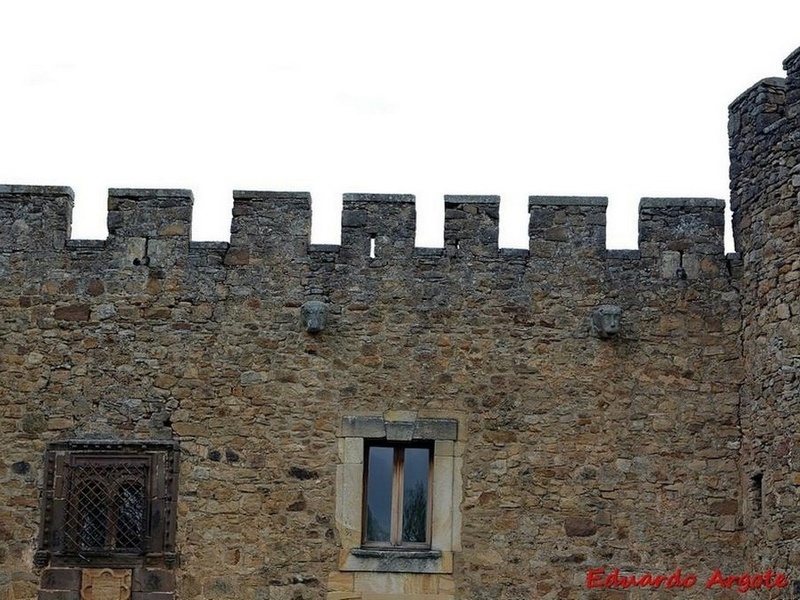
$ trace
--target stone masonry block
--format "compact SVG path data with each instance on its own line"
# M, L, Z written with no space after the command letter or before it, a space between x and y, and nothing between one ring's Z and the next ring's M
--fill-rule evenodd
M374 593L370 593L366 592L361 596L361 600L454 600L454 596L450 594L413 594L405 593L401 595Z
M433 480L434 484L433 495L432 526L432 546L441 550L452 550L453 514L454 501L453 496L454 462L453 457L442 457L435 458L434 465Z
M383 418L378 416L346 416L342 418L342 424L340 434L343 437L382 438L387 434Z
M396 441L409 441L413 439L415 428L415 424L412 422L406 422L397 421L385 423L386 435L387 440Z
M164 569L156 569L138 568L133 570L132 585L132 591L137 592L174 592L175 588L175 576L173 571Z
M661 254L660 271L661 278L666 279L676 279L678 270L681 268L681 254L677 251L665 251Z
M417 419L417 411L403 410L390 410L383 413L384 420L388 422L395 421L405 421L412 422Z
M42 573L40 583L41 590L78 590L80 586L81 576L81 569L77 568L47 568Z
M328 577L328 589L334 591L352 591L354 588L354 573L342 573L338 571L332 571Z
M414 439L443 440L456 440L458 435L458 421L451 419L418 419L415 424Z
M37 600L81 600L80 593L77 589L73 591L66 591L62 590L58 591L44 590L40 590L38 593Z
M363 468L361 464L345 464L337 466L336 473L337 480L336 485L336 508L335 519L341 542L344 547L355 547L361 543L361 532L363 480Z
M452 550L458 552L462 550L462 538L461 540L462 524L461 499L463 498L463 483L461 474L463 469L463 458L459 457L454 457L453 462L453 489L452 494L453 504L451 510L452 532Z
M363 463L364 449L364 439L360 437L339 438L339 456L340 462L345 463L359 464Z
M82 570L81 591L81 600L104 600L111 597L126 600L131 599L132 575L131 569L86 568Z
M401 594L405 591L405 581L410 575L399 573L355 573L355 591Z
M434 448L434 457L449 457L454 456L455 446L455 442L448 440L436 440Z

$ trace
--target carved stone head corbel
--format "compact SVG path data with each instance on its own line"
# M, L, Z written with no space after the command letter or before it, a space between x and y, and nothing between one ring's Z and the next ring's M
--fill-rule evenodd
M301 320L304 327L307 332L313 334L318 333L323 330L326 324L328 306L324 301L312 300L304 303L301 307Z
M622 309L614 305L601 305L592 310L591 321L591 329L593 334L602 339L606 339L614 336L619 332Z

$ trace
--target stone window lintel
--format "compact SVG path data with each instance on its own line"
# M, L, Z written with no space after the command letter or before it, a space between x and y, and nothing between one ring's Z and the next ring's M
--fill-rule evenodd
M433 418L419 418L412 421L395 421L385 420L380 416L343 416L341 426L340 437L356 437L368 439L384 438L395 441L428 440L457 440L458 430L458 423L457 419Z

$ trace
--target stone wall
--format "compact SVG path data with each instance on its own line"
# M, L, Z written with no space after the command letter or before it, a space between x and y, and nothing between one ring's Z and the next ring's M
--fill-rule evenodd
M605 198L531 198L531 251L497 250L498 198L446 197L445 249L415 249L413 196L346 196L341 247L308 247L310 200L306 194L236 192L231 243L189 243L191 194L178 190L111 190L107 242L68 241L71 194L67 188L1 187L3 228L1 263L4 328L2 371L4 457L2 562L13 597L34 597L38 577L31 564L39 520L38 497L42 451L49 440L87 436L180 440L182 457L179 500L177 590L180 598L377 598L376 593L458 598L582 598L587 568L608 565L654 572L739 566L738 385L741 372L739 299L722 252L722 201L644 199L641 208L641 252L605 251ZM335 519L342 417L396 413L454 418L462 424L454 455L458 540L444 573L384 575L339 571L345 530ZM623 308L621 332L608 340L591 335L589 315L601 303ZM330 305L326 329L312 336L301 327L300 306L311 298Z
M723 255L723 200L643 198L639 208L639 250L605 250L605 198L530 197L529 250L497 249L498 196L446 196L444 248L415 248L415 207L412 195L345 195L341 246L309 246L311 197L305 193L235 192L230 244L190 242L192 195L186 190L110 190L107 241L69 241L72 191L61 187L0 186L0 441L6 449L0 458L0 600L92 598L86 581L124 581L131 599L348 600L549 599L673 597L672 590L587 590L587 573L596 567L630 573L695 573L701 583L680 593L683 598L709 597L701 582L718 568L730 574L756 568L786 569L796 564L796 483L792 454L796 436L798 275L796 139L795 56L787 61L789 80L765 80L732 105L732 200L738 256ZM175 562L108 571L74 565L37 565L45 448L52 440L178 440L181 454ZM433 449L433 544L425 557L364 552L358 548L365 439L429 439ZM622 308L620 332L603 338L591 330L591 312L602 304ZM329 312L322 332L306 331L300 309L309 300L325 303Z
M730 107L731 171L731 200L737 249L741 254L744 272L741 282L743 321L742 341L745 364L741 417L743 437L742 457L743 495L746 500L743 516L748 538L748 557L756 565L772 564L784 568L800 564L800 515L797 498L800 487L800 467L796 464L795 453L799 444L800 419L797 408L800 389L800 241L798 200L800 189L800 91L800 53L796 51L784 63L788 79L765 79L744 93Z

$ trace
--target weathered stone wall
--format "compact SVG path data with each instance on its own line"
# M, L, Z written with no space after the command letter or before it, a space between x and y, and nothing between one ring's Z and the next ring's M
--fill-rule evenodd
M0 186L0 444L0 599L79 599L92 581L120 580L133 600L208 599L545 599L674 597L676 591L589 591L585 580L592 567L634 573L694 572L700 581L680 597L710 597L702 582L718 567L726 573L795 568L800 560L797 469L800 315L800 164L800 51L786 59L787 78L763 80L731 105L731 199L738 256L723 256L723 201L710 199L642 199L638 251L605 250L605 198L530 197L529 250L497 249L498 196L445 196L444 249L415 248L414 197L403 195L346 195L340 246L309 246L311 197L303 193L235 192L230 243L190 243L192 195L187 190L110 190L107 241L69 241L72 191L61 187ZM73 565L35 566L45 449L49 441L84 439L177 440L181 448L176 564L106 571ZM433 560L357 554L364 439L385 434L434 440L434 549L443 551ZM601 339L590 328L590 314L601 304L623 308L620 333ZM301 305L310 300L327 303L326 328L310 334L300 321ZM746 597L730 590L715 597Z
M0 458L0 598L35 598L40 574L34 567L43 451L48 440L101 436L128 439L177 439L182 448L178 527L177 597L185 599L386 598L594 598L585 588L586 571L594 566L668 574L680 567L704 576L719 567L740 573L742 546L738 413L741 360L739 286L723 253L723 201L703 199L643 199L640 209L640 251L605 250L605 199L531 197L530 251L497 249L498 197L447 196L444 249L414 249L414 197L346 195L341 247L309 247L310 199L307 194L236 191L230 243L190 243L191 194L181 190L111 190L108 241L67 243L72 199L69 188L0 187L0 303L2 314L0 441L6 449ZM458 439L440 452L454 464L458 535L453 537L452 565L435 574L387 574L340 571L344 528L337 520L337 468L350 460L342 418L357 415L457 419ZM607 340L591 335L589 315L601 303L623 308L621 332ZM330 304L327 327L313 336L300 324L300 305L313 298ZM706 597L700 584L682 597Z
M783 568L800 564L800 515L797 498L800 487L800 468L796 463L800 426L798 403L800 391L800 241L798 200L800 189L800 54L796 51L784 63L788 79L768 79L761 81L735 101L730 108L731 167L731 200L737 249L741 254L744 272L740 285L742 294L744 374L741 417L743 437L742 456L743 495L746 500L744 514L748 558L757 566L768 564Z

